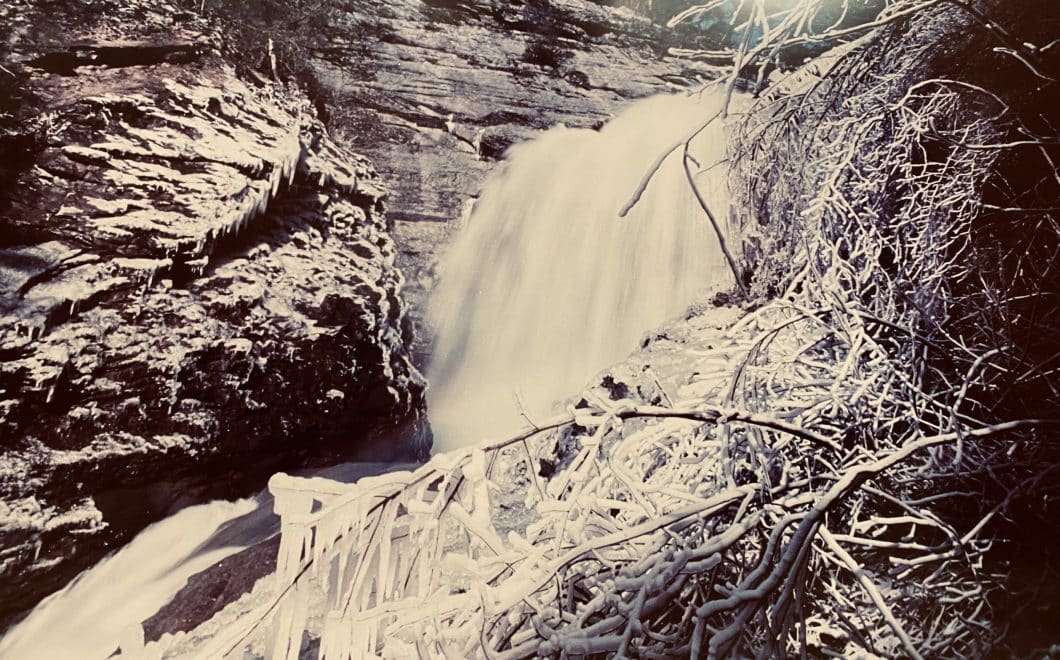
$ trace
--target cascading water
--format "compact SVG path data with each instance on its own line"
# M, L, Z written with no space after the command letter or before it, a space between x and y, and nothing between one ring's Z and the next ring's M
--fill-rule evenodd
M432 386L428 400L437 449L445 450L513 432L548 414L555 400L581 389L594 373L629 354L641 334L678 314L706 291L732 284L715 233L695 198L682 164L683 146L665 160L633 210L621 220L618 213L661 153L717 115L723 101L720 93L660 96L637 102L599 131L554 128L533 141L513 148L504 167L488 184L441 264L439 286L432 297L428 317L437 334L428 376ZM716 217L723 222L728 214L723 121L711 121L690 143L696 184Z
M0 639L0 658L35 660L74 658L104 659L113 654L130 628L151 615L185 585L187 578L248 545L237 541L228 544L208 545L207 541L228 523L253 511L257 505L253 499L232 502L218 501L186 508L173 516L146 529L126 546L83 573L63 590L47 598L25 619Z
M598 132L558 128L513 149L499 174L489 183L444 260L441 283L432 300L430 318L437 331L429 401L437 446L444 450L513 431L548 413L554 401L580 389L598 370L628 354L641 334L679 313L706 291L731 284L714 232L696 201L682 166L682 148L667 158L628 217L620 219L617 214L661 153L717 114L722 100L717 94L661 96L636 103ZM41 604L0 640L0 658L107 658L130 629L171 599L187 578L224 557L277 532L267 493L254 499L192 506L143 531L138 537ZM725 140L721 121L713 121L692 141L697 186L718 219L727 217L728 203L724 183ZM349 463L320 473L343 482L405 466Z
M218 500L186 508L144 529L129 543L82 573L63 589L42 601L29 615L0 638L0 660L103 660L110 657L125 640L136 639L140 624L172 599L191 577L234 553L257 544L279 533L279 519L273 512L273 497L266 489L251 498L233 501ZM300 476L318 476L351 484L362 477L415 467L411 464L354 462L338 464L327 468L297 471Z

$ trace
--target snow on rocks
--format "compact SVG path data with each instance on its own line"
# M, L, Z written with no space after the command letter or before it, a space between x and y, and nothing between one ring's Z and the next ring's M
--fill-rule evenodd
M430 443L423 417L423 379L407 358L400 276L382 207L385 191L368 161L333 144L303 96L278 86L251 87L214 55L178 66L168 62L124 68L82 67L71 77L37 73L26 84L50 104L35 121L48 127L0 188L0 224L13 239L0 248L0 555L0 582L5 594L0 624L120 541L177 505L250 490L277 466L338 453L384 460L424 456ZM369 444L368 435L407 425L406 441ZM142 498L143 507L122 503Z

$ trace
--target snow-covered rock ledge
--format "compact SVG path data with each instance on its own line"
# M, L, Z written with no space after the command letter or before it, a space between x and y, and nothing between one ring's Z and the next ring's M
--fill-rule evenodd
M204 45L181 60L79 68L57 74L35 66L42 55L6 61L35 103L22 118L24 131L2 134L5 162L0 168L0 524L0 625L140 528L180 505L250 491L275 470L337 455L385 460L423 457L431 443L423 415L423 379L408 360L400 275L382 206L384 191L369 163L333 144L301 95L271 84L247 85Z

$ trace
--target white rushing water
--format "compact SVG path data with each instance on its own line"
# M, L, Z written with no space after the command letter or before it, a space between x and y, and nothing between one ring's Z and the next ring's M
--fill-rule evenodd
M0 657L23 660L91 660L108 658L119 646L123 636L167 602L182 588L188 578L247 545L239 542L215 545L206 543L227 523L252 512L259 505L252 498L233 502L221 501L186 508L176 514L145 529L129 544L81 574L64 589L48 597L25 619L0 639Z
M595 373L630 353L643 333L680 313L706 291L732 283L716 236L687 183L680 148L666 160L631 213L621 220L617 215L661 153L718 113L722 94L715 93L661 96L637 102L598 131L557 128L511 150L507 161L487 185L440 265L440 282L430 301L429 319L437 334L427 378L432 384L428 399L436 449L443 450L509 434L549 414L555 401L581 390ZM691 143L696 183L717 218L723 222L728 213L723 122L713 120Z
M0 638L0 660L102 660L108 658L120 647L123 640L135 641L141 633L140 624L172 599L191 577L234 553L263 542L279 532L279 519L273 512L273 497L266 489L254 497L235 501L218 500L186 508L145 528L133 540L75 578L65 588L43 600L29 615ZM350 462L324 468L295 471L299 476L320 476L347 483L355 482L362 477L416 467L407 463Z
M636 103L599 131L558 128L514 149L486 187L442 263L441 281L432 298L429 317L437 333L430 376L429 407L438 449L444 450L513 432L533 420L548 415L555 401L581 390L597 371L629 354L642 334L680 313L707 291L728 286L731 280L712 228L695 200L683 169L680 148L665 162L631 213L621 220L617 215L660 154L716 114L721 102L718 94L660 96ZM264 492L255 499L192 506L144 530L133 541L82 574L61 591L49 597L0 640L0 657L21 659L108 658L137 625L171 599L191 575L277 532L269 497ZM725 140L721 121L711 122L692 142L697 185L717 217L723 221L729 211L724 179ZM348 463L320 473L346 482L404 466Z

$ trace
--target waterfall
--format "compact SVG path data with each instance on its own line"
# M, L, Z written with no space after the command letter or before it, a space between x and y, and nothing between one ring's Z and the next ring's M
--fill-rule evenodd
M599 131L558 127L511 149L506 162L488 184L440 264L440 281L429 306L428 319L437 334L429 371L428 405L437 448L444 450L511 433L549 414L556 400L578 392L596 372L630 353L643 333L680 313L707 291L732 285L717 238L689 185L682 162L683 145L665 160L633 210L620 220L619 212L660 155L716 115L722 103L720 92L658 96L635 103ZM723 121L711 121L690 144L696 183L715 216L723 222L728 214Z

